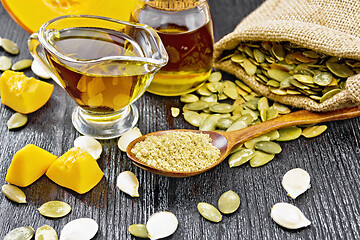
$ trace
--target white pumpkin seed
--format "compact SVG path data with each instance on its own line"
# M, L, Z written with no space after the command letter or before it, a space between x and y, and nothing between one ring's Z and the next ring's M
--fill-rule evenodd
M213 222L219 222L222 220L222 216L220 212L212 205L204 202L200 202L199 204L198 202L197 208L200 214L206 219Z
M39 77L45 79L49 79L51 78L48 72L47 71L38 60L34 59L31 65L31 69L34 74Z
M148 233L148 237L151 239L159 239L167 237L173 234L176 230L178 226L178 221L176 217L173 213L164 211L160 212L158 212L151 215L146 224L146 226Z
M4 71L10 69L12 65L12 62L10 58L6 56L0 56L0 71Z
M148 238L148 232L145 224L132 224L134 225L130 225L128 229L129 233L136 237L143 238Z
M40 206L40 208L38 208L39 213L44 216L46 217L55 218L60 218L65 216L70 213L71 209L70 205L64 202L60 201L49 201Z
M310 225L311 223L298 208L291 204L282 202L281 203L277 203L272 207L271 212L271 216L274 221L281 226L290 229L297 229L305 227Z
M12 230L5 236L4 240L29 240L33 237L34 233L34 229L30 226L25 226L27 227L22 227L16 228Z
M234 192L230 190L221 195L218 201L218 209L224 214L229 214L234 212L239 208L240 204L240 197Z
M126 132L119 138L118 142L118 146L121 151L126 152L126 150L129 144L134 140L143 135L141 133L139 128L135 127L136 128L131 129Z
M100 158L100 156L102 152L102 146L99 141L89 136L78 136L74 141L74 147L78 147L83 150L89 153L95 160Z
M32 64L32 60L28 59L23 59L21 60L20 60L16 62L12 65L11 70L15 71L19 71L30 67Z
M122 191L126 193L132 197L139 197L138 189L139 187L139 182L137 178L132 172L128 171L123 171L125 172L120 173L118 177L117 178L117 187Z
M172 117L177 118L175 117L179 116L180 112L180 109L175 107L171 107L171 113Z
M65 225L61 231L60 235L60 239L63 240L89 240L93 238L97 232L98 230L98 225L93 219L87 218L80 218L69 222Z
M9 119L7 122L7 125L8 129L14 129L19 128L23 126L27 123L28 119L27 115L19 113L14 113Z
M296 168L289 170L283 177L282 181L282 185L287 192L287 195L294 199L303 193L308 189L310 188L310 177L308 173L304 170L300 168Z
M58 240L58 236L55 230L51 227L47 225L43 225L43 226L38 228L36 231L35 236L35 240Z
M3 194L9 199L17 203L26 203L26 196L24 192L22 190L15 186L8 184L4 185L3 184L1 191L2 189Z
M11 54L16 55L19 53L19 49L17 45L17 44L10 40L5 38L0 38L0 46L7 52Z

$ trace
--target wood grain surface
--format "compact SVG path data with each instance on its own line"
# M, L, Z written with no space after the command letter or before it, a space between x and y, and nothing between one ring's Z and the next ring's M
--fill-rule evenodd
M45 224L50 225L59 233L66 223L77 218L88 217L94 219L99 225L99 230L94 239L136 239L127 232L128 225L139 223L145 223L149 216L158 211L172 211L179 220L179 228L169 239L216 239L360 239L360 158L359 130L360 118L347 120L327 123L328 130L318 137L311 139L300 138L293 141L280 143L283 150L271 163L259 168L252 168L248 165L230 169L226 160L213 170L194 177L180 179L163 177L149 173L131 164L128 158L116 147L117 139L102 141L104 151L98 162L105 175L101 182L90 192L80 195L70 190L60 187L44 176L28 187L22 188L27 196L27 204L22 205L11 202L4 195L0 195L0 240L10 231L17 227L29 225L36 229ZM59 156L73 146L74 139L79 136L73 127L71 121L71 113L75 105L63 90L52 81L48 81L55 84L55 90L49 102L39 110L29 115L29 123L21 129L12 132L7 129L6 122L14 111L4 105L0 105L0 184L6 184L5 176L14 153L30 142ZM170 107L181 107L178 97L161 97L146 93L136 103L140 112L139 127L143 134L155 131L177 128L192 128L182 117L172 118L170 112ZM261 4L262 0L209 0L214 22L216 41L233 30L238 22ZM219 196L228 189L238 193L241 199L240 209L233 214L224 216L222 221L216 224L209 222L200 216L196 207L199 202L204 201L216 206ZM278 226L270 217L271 206L278 202L289 202L300 208L312 223L309 227L298 230L288 230ZM295 200L288 197L281 185L282 176L289 170L296 167L300 167L308 171L311 177L311 188ZM19 27L0 5L0 37L6 37L16 42L21 48L20 54L11 58L16 60L30 57L27 47L28 33ZM36 209L49 200L62 200L72 205L72 213L60 219L51 219L41 216ZM116 188L116 178L121 171L133 171L140 181L139 198L131 198ZM223 74L228 80L235 77ZM8 55L1 48L0 55ZM27 70L26 75L33 76L31 71Z

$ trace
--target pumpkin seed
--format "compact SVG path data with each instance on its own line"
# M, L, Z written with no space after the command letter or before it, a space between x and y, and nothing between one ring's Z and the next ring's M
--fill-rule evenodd
M325 86L329 85L332 81L333 78L332 77L331 73L327 72L322 72L315 74L315 75L313 79L315 81L313 82L321 86Z
M8 184L4 185L3 184L1 191L2 189L3 194L9 199L17 203L26 203L26 196L22 190L15 186Z
M255 151L255 152L254 156L250 159L250 163L249 161L251 167L259 167L264 165L273 159L276 156L273 154L271 154L260 151Z
M304 84L310 84L314 83L314 80L312 76L306 75L304 75L296 74L292 76L298 81Z
M275 103L271 106L278 110L278 113L281 114L287 114L291 112L291 110L286 106L276 102L273 102Z
M135 127L136 128L133 128L124 133L119 139L118 142L118 146L121 151L126 152L126 150L128 146L132 141L141 136L142 136L142 134L139 128ZM97 145L97 148L99 152L98 144L92 143L95 145Z
M139 182L136 176L132 172L128 171L123 171L125 172L120 173L118 177L117 178L117 187L122 191L126 193L132 197L139 197L138 189L139 187Z
M337 94L341 92L341 89L335 89L331 90L325 93L320 99L320 103L321 103L331 98Z
M209 96L201 96L200 99L202 101L210 103L217 102L217 95L215 94L213 94Z
M209 96L213 93L209 91L206 85L204 85L202 86L198 89L195 91L200 95L205 96Z
M274 221L281 226L290 229L297 229L305 227L310 225L311 223L297 207L288 203L280 202L282 203L277 203L272 207L271 212L271 216Z
M282 45L278 44L274 44L270 50L270 51L279 61L283 61L285 57L286 53L285 50Z
M325 125L322 125L318 126L314 126L308 127L302 130L302 135L307 138L312 138L318 136L322 133L327 129L327 126Z
M12 65L12 63L11 59L6 56L0 56L0 71L4 71L10 69Z
M218 128L226 130L227 129L233 124L233 123L235 121L230 118L220 118L217 122L217 126Z
M19 53L19 49L17 45L12 41L8 39L4 38L1 38L0 41L0 46L7 52L11 54L16 55Z
M247 58L242 55L238 54L237 55L233 55L231 58L231 62L232 61L236 63L243 63Z
M43 225L43 226L38 228L36 231L35 236L35 240L58 240L58 236L55 230L51 227L47 225Z
M247 74L250 76L251 76L255 75L257 68L258 67L249 60L247 58L242 64L242 66Z
M277 140L278 141L290 141L296 139L301 136L302 132L301 128L299 128L295 126L290 126L292 127L289 127L278 130L280 136L279 137Z
M16 112L11 116L7 122L7 125L8 129L14 129L22 127L27 123L28 119L27 115Z
M219 222L222 220L222 216L220 212L212 205L204 202L200 202L199 204L198 202L197 208L200 214L206 219L213 222Z
M78 147L83 150L89 153L95 160L100 158L100 156L102 152L102 147L99 141L89 136L78 136L74 141L74 147Z
M274 142L268 141L259 141L261 142L257 142L254 146L256 150L260 150L267 153L273 154L277 154L281 152L282 150L280 145Z
M244 144L244 146L249 149L253 149L255 148L255 144L258 142L265 141L270 141L270 137L267 135L265 134L260 136L247 141Z
M277 88L269 86L269 88L270 92L271 92L277 95L287 95L287 91L282 89Z
M268 86L275 87L276 88L280 87L280 83L277 81L273 80L269 80L266 84Z
M247 126L248 128L248 124L243 120L239 120L239 119L237 120L226 130L227 132L234 131L246 128Z
M132 224L134 225L130 225L128 229L129 233L136 237L143 238L148 238L148 232L145 224Z
M175 117L179 116L180 112L180 109L175 107L171 107L171 113L172 117L177 118Z
M32 60L28 59L24 59L16 62L12 65L11 70L16 71L18 71L31 67L32 63Z
M242 149L242 150L235 152L232 154L230 156L228 161L230 168L239 166L247 162L255 155L255 151L251 149Z
M230 214L234 212L239 208L240 204L240 197L234 192L230 190L221 195L218 201L218 209L224 214Z
M182 102L187 103L191 103L199 101L199 100L198 96L197 96L193 94L187 94L185 95L181 95L180 100Z
M98 230L98 224L93 219L89 218L79 218L69 222L65 225L61 231L60 235L60 239L63 240L68 240L87 239L91 239L94 237Z
M34 59L31 65L31 69L34 74L39 77L45 79L49 79L51 78L49 74L46 69L45 70L41 63L39 63L39 61L35 59Z
M204 101L199 100L199 101L191 103L185 104L184 108L185 108L192 111L198 111L206 109L209 107L209 103ZM209 97L211 95L210 93Z
M343 64L341 64L333 62L326 62L326 65L329 70L334 74L339 77L343 78L347 78L353 75L354 73L350 68Z
M289 73L278 69L270 69L266 72L269 74L269 77L279 82L280 82L285 79L291 76Z
M221 72L212 72L208 80L208 81L212 83L214 82L218 82L222 79L222 75Z
M289 170L283 177L282 181L282 185L287 192L288 196L289 196L294 199L303 193L308 189L310 188L310 175L304 170L300 168L296 168Z
M239 95L238 91L236 87L232 88L234 87L229 88L231 87L227 87L223 89L223 93L230 98L234 100L238 98L239 96Z
M193 111L188 111L183 113L185 121L186 121L192 125L198 127L199 127L200 123L203 121L203 117L198 113Z
M65 216L70 213L71 209L70 205L64 202L60 201L49 201L40 206L40 208L38 208L39 213L44 216L46 217L55 218L60 218Z
M267 136L269 137L271 141L278 139L280 135L278 131L276 130L269 132L263 135L263 136Z
M215 130L217 125L217 121L221 118L221 115L210 115L201 122L199 126L199 130L204 131L213 131Z
M258 103L260 99L255 97L251 99L246 102L245 105L249 108L253 110L257 110L258 108Z
M213 112L220 113L230 113L234 110L234 106L226 103L220 103L213 105L209 107L209 110Z
M178 221L176 217L173 213L169 212L158 212L152 215L151 215L147 222L146 226L148 233L148 237L151 239L158 239L167 237L173 234L176 230L178 226Z
M275 118L278 117L278 110L273 107L270 107L266 112L266 120L270 120Z
M16 228L12 230L8 233L6 235L4 239L5 240L29 240L33 237L34 233L34 229L30 226L25 226L27 227L22 227Z

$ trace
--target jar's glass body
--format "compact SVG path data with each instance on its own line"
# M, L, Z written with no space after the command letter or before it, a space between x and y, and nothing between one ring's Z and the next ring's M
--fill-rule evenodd
M138 4L132 15L131 20L140 23L149 25L156 30L162 41L166 49L169 56L169 63L159 71L155 76L148 90L152 93L165 96L175 96L191 92L197 89L204 83L211 73L213 49L214 42L212 21L208 5L206 0L202 0L198 1L194 0L190 1L184 0L139 0Z

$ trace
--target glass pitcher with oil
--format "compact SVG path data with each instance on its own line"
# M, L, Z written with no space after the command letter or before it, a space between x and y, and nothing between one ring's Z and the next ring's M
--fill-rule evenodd
M131 20L140 23L149 25L157 31L164 45L169 56L169 62L155 76L151 84L147 90L152 93L165 96L174 96L188 93L194 91L204 83L211 73L214 40L213 33L213 25L208 5L206 0L138 0L137 6L131 16Z
M72 119L73 125L80 133L100 139L106 139L118 137L135 125L138 119L138 110L132 103L140 97L149 85L156 71L167 63L168 57L165 49L155 30L147 26L126 22L104 17L84 15L70 15L56 18L44 24L37 33L31 35L28 43L29 49L34 58L39 59L55 81L59 83L75 101L78 105L73 112Z

